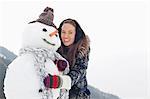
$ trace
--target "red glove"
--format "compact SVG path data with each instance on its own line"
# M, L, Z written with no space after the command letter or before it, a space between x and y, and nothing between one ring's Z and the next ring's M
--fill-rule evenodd
M62 86L62 81L60 77L55 75L47 74L49 75L45 77L43 82L46 88L58 88Z
M62 71L60 72L64 71L67 66L67 62L64 60L57 60L56 63L57 66L59 71Z

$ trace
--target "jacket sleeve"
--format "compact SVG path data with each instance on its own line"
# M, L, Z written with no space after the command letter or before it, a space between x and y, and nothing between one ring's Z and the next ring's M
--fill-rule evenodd
M75 85L74 84L78 83L79 80L83 78L86 74L86 70L88 65L89 55L89 51L86 56L82 56L79 52L76 57L76 61L74 66L70 68L70 72L67 74L70 76L71 80L71 86Z

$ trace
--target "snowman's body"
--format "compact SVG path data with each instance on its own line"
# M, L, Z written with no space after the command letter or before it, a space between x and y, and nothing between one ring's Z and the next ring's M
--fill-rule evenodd
M9 66L5 80L5 89L4 91L7 99L42 99L42 97L39 91L40 87L40 80L37 74L36 67L34 65L34 56L31 54L27 54L23 55L14 60L12 64L10 65ZM59 74L59 72L56 66L51 59L47 59L45 66L47 70L50 74ZM59 89L53 89L53 95L57 97L59 96Z
M5 79L4 84L4 92L6 96L6 99L43 99L41 94L39 91L39 90L41 87L41 83L39 75L37 73L37 68L35 65L35 58L34 54L30 53L26 53L17 57L8 67L9 67L7 70ZM35 23L29 24L25 30L25 31L23 34L23 48L27 47L40 48L44 48L51 49L54 51L58 50L57 49L60 45L60 40L58 34L50 37L49 35L55 31L56 31L56 29L52 27L37 22ZM58 75L62 74L63 73L59 72L57 67L54 63L50 58L47 58L44 64L45 64L45 69L47 73ZM57 99L60 93L60 89L52 89L53 95L54 96L53 99ZM48 44L47 42L51 43L54 45L52 45ZM43 29L46 29L47 32L43 31ZM43 39L46 39L46 43ZM49 99L51 99L50 97Z

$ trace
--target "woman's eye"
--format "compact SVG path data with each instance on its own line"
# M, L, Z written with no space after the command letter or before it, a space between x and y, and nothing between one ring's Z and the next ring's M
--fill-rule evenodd
M44 32L48 32L47 31L44 27L43 30Z
M69 32L69 34L72 34L72 32Z
M64 34L66 32L60 32Z

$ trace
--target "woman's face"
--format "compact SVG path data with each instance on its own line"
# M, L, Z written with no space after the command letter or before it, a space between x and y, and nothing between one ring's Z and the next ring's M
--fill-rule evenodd
M64 23L62 26L61 31L61 37L62 41L65 46L69 46L69 45L73 44L73 43L75 39L75 35L76 33L75 28L72 24L68 23Z

